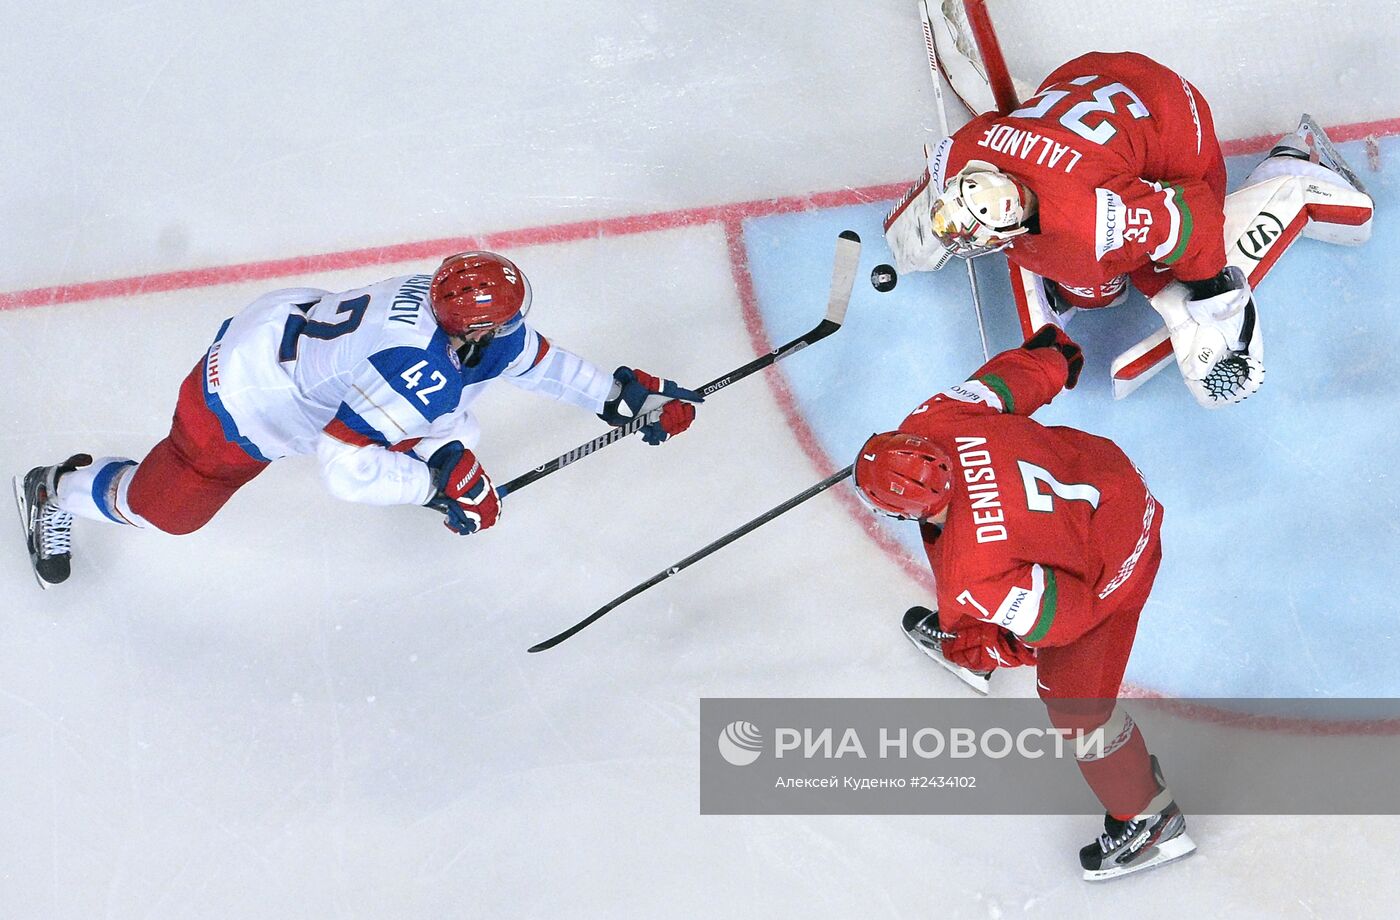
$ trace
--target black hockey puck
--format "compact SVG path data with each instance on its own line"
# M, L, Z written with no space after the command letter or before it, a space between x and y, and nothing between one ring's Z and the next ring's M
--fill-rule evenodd
M894 268L888 264L880 264L873 269L870 277L872 285L878 292L885 293L893 290L897 283L898 276Z

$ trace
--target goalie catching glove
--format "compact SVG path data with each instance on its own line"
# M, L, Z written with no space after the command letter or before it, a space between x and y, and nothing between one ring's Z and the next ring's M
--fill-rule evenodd
M490 479L473 453L456 440L436 450L427 462L435 492L425 504L445 515L445 527L459 535L468 535L491 527L498 521L501 511L500 500Z
M645 372L623 366L616 369L612 387L599 418L614 426L624 425L659 408L661 412L658 420L641 427L644 442L651 445L659 445L670 437L686 430L695 418L695 407L690 404L703 401L699 394L672 381L658 378Z
M1212 408L1240 402L1257 392L1262 384L1264 373L1262 339L1250 288L1243 270L1231 264L1213 278L1197 282L1171 282L1150 300L1152 306L1161 316L1169 333L1177 363L1187 387L1201 405Z

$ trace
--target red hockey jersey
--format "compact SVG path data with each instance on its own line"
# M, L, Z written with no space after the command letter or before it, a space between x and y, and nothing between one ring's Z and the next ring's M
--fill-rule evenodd
M899 430L926 436L945 447L955 462L954 493L943 530L924 524L924 544L936 578L940 622L954 632L963 617L996 623L1034 647L1067 645L1103 621L1112 605L1104 602L1132 578L1139 559L1159 535L1163 512L1135 467L1114 442L1072 428L1043 426L1027 417L1058 394L1066 381L1067 363L1056 349L1017 349L999 354L967 381L936 395L905 419Z
M1120 275L1156 265L1162 276L1140 272L1133 280L1150 296L1170 279L1201 280L1218 274L1225 266L1223 219L1225 168L1209 109L1201 94L1181 76L1140 54L1091 52L1052 71L1035 95L1010 115L984 114L955 132L934 157L935 181L945 183L971 160L985 161L1025 184L1037 197L1039 211L1031 233L1017 237L1006 253L1016 264L1066 286L1096 290Z

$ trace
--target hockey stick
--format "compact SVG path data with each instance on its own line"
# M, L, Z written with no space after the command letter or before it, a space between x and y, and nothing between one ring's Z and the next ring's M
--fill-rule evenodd
M574 635L627 601L703 559L850 476L853 471L853 465L832 474L823 480L660 572L616 598L566 630L529 648L530 654L550 649Z
M1118 355L1111 364L1112 395L1115 400L1126 398L1171 363L1175 357L1167 329L1160 328Z
M987 338L984 325L981 305L979 284L975 271L974 260L969 257L966 262L972 300L976 317L981 347L984 355L984 363L990 360Z
M945 100L942 90L938 59L929 12L926 0L918 0L931 80L933 86L940 129L943 137L949 137L950 133ZM972 259L965 259L974 309L984 358L984 362L989 360L989 352L981 308L979 288Z
M860 255L860 238L854 231L844 230L839 234L826 314L822 321L805 333L784 345L704 385L697 390L702 397L706 397L831 335L841 327L851 296ZM662 410L657 408L601 435L548 462L497 487L497 496L503 497L615 442L629 436L659 418Z

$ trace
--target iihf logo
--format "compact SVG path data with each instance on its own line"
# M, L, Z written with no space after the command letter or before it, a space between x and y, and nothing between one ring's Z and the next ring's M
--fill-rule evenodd
M718 737L718 747L721 754L728 763L735 766L745 766L751 764L762 755L762 733L753 723L745 721L735 721L728 724Z

